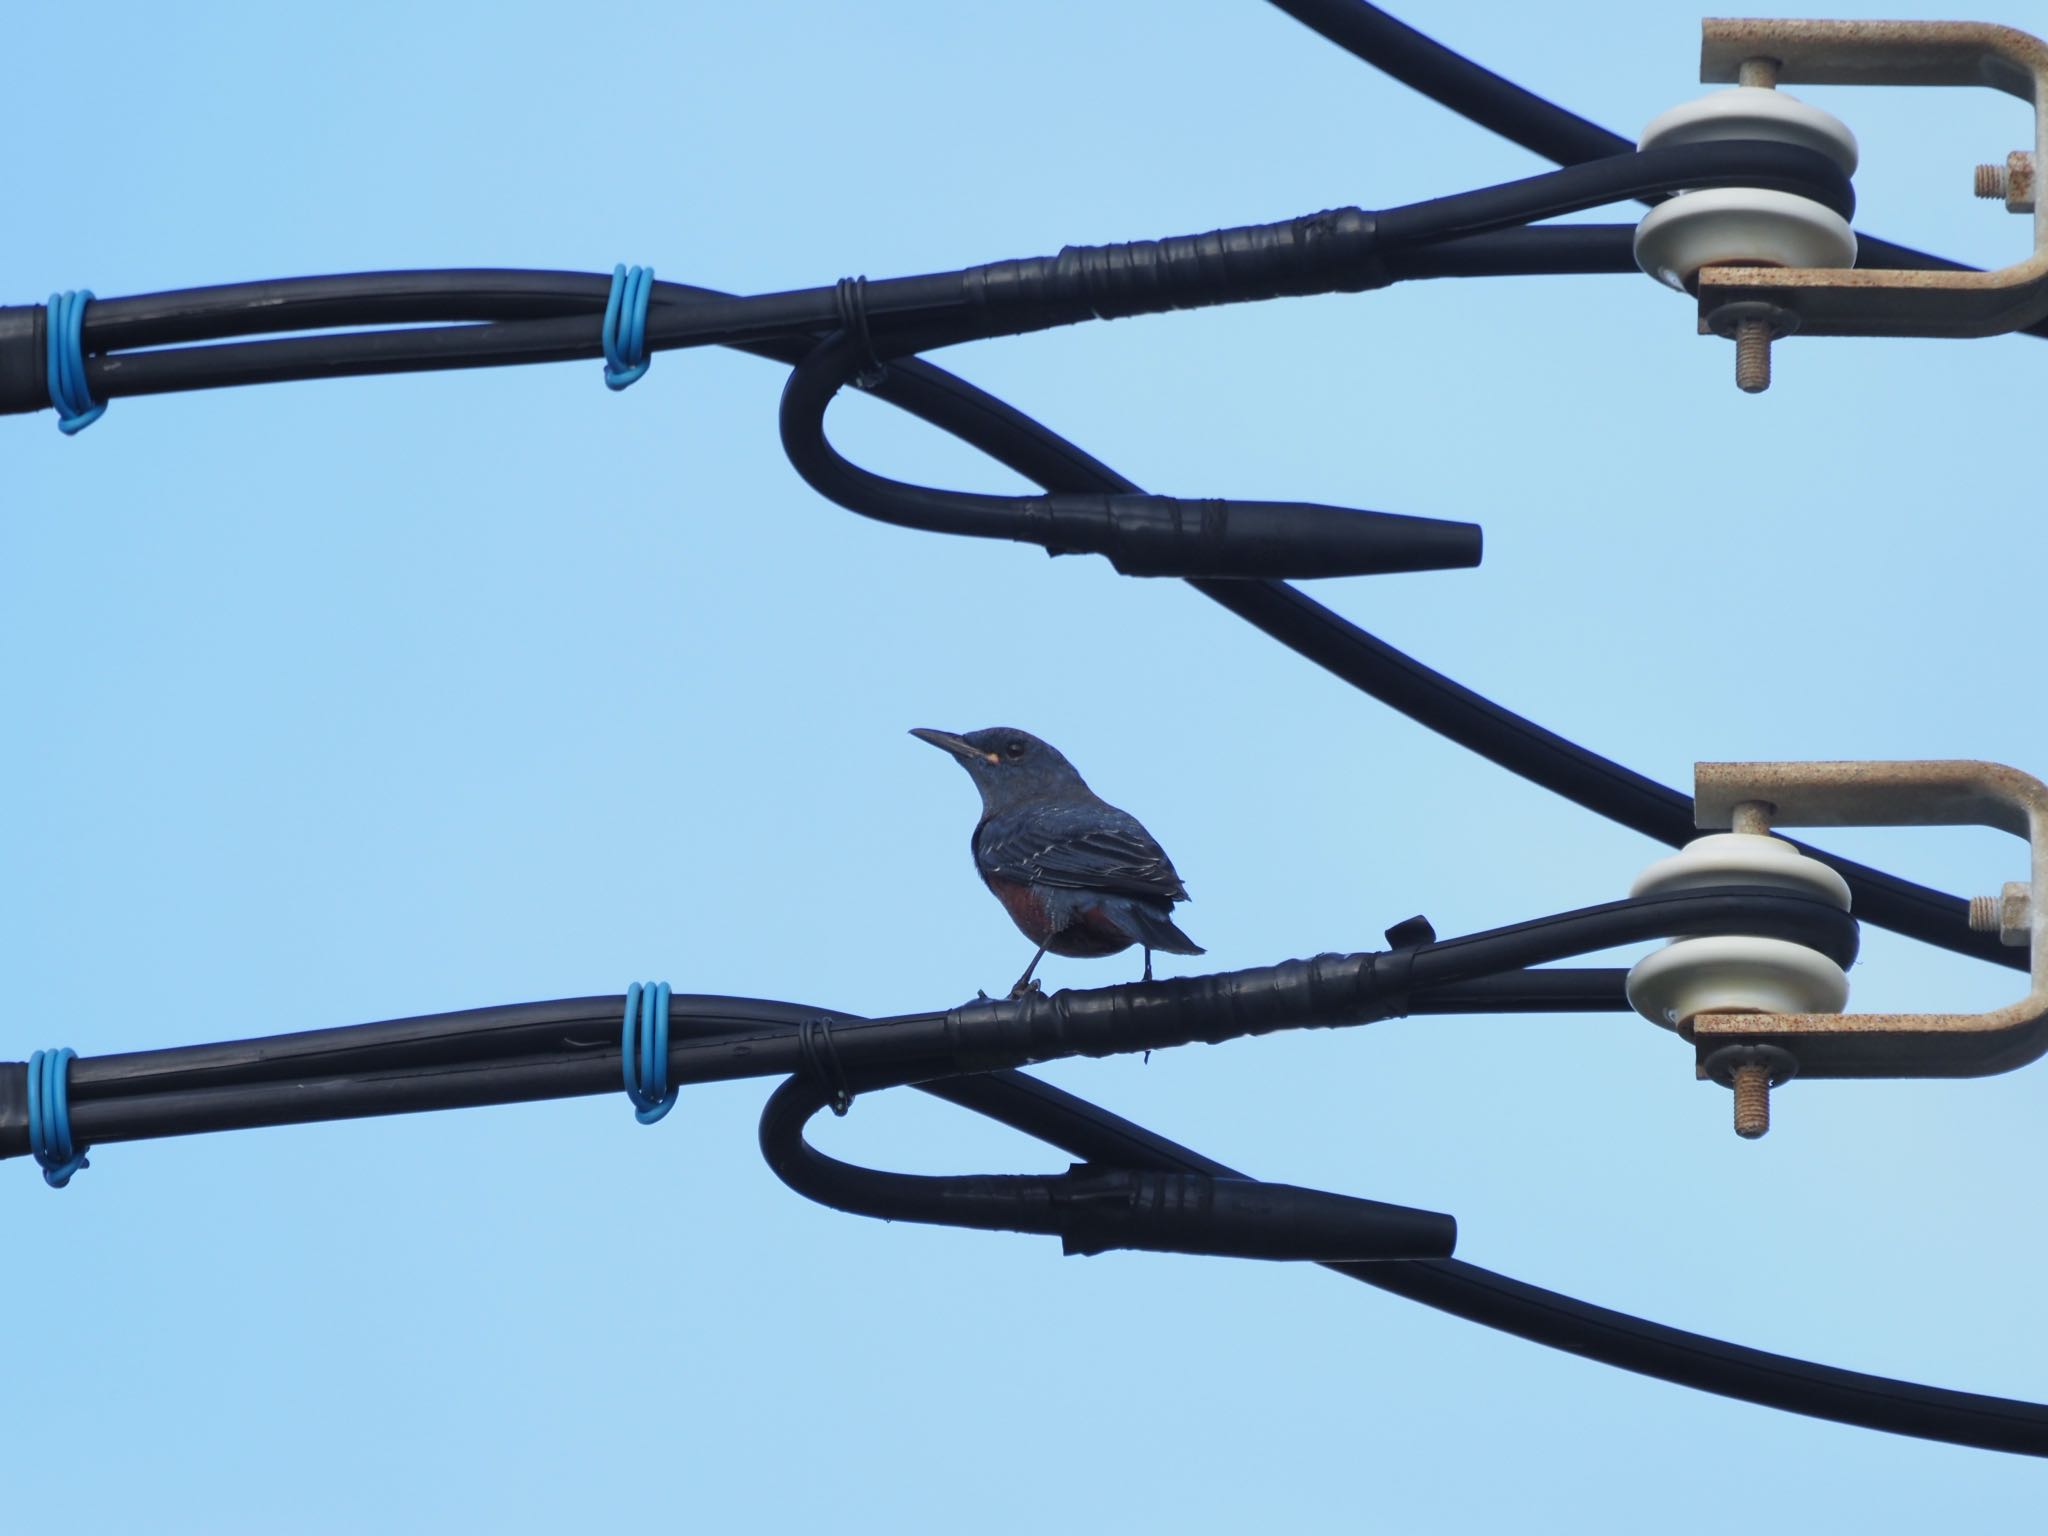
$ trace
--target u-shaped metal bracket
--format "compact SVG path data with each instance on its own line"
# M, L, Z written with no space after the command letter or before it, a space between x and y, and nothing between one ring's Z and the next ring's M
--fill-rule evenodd
M1776 59L1780 83L1991 87L2030 102L2035 109L2034 169L2048 171L2048 42L2013 28L1974 22L1704 19L1701 81L1734 82L1745 59ZM1991 272L1726 266L1702 268L1697 286L1702 333L1715 329L1712 318L1736 304L1765 305L1796 318L1795 330L1808 335L1977 337L2015 331L2048 317L2048 199L2035 198L2033 254L2025 261Z
M1775 827L1986 825L2012 833L2030 843L2032 893L2048 893L2048 784L2008 766L1968 760L1924 761L1697 763L1694 820L1703 829L1728 829L1743 802L1768 802ZM2024 999L1989 1012L1973 1014L1797 1014L1703 1013L1691 1019L1690 1030L1701 1062L1729 1045L1767 1045L1791 1054L1801 1077L1954 1077L1991 1075L2029 1063L2048 1052L2048 901L2029 900L2025 935L2031 940L2031 989Z

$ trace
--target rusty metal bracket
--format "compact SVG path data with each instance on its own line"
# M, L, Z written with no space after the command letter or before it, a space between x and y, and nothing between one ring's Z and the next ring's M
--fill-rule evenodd
M1740 804L1766 801L1774 825L1803 827L1988 825L2029 841L2033 890L2048 891L2048 785L2016 769L1983 761L1698 763L1696 767L1695 821L1703 829L1728 829ZM2024 1065L2048 1053L2048 901L2035 901L2030 909L2031 990L2023 1000L1981 1014L1814 1014L1702 1013L1687 1028L1704 1071L1708 1058L1731 1045L1771 1046L1790 1054L1801 1077L1953 1077L1991 1075Z
M1732 333L1733 319L1764 304L1791 317L1782 330L1821 335L1976 337L2015 331L2048 317L2048 198L2034 205L2034 252L2028 260L1991 272L1719 266L1703 269L1697 284L1702 332ZM1746 60L1775 59L1780 83L1991 87L2030 102L2035 110L2034 166L2048 167L2048 43L2018 29L1976 22L1707 19L1703 21L1702 82L1734 82Z

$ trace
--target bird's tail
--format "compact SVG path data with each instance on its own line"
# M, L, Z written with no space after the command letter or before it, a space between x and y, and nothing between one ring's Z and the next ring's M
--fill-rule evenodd
M1130 901L1124 906L1128 926L1138 941L1153 950L1176 954L1199 955L1206 952L1175 925L1167 911L1147 903Z

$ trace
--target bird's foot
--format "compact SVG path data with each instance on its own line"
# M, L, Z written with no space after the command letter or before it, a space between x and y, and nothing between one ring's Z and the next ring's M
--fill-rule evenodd
M1032 995L1044 996L1043 989L1037 979L1030 979L1018 983L1010 992L1009 999L1013 1001Z

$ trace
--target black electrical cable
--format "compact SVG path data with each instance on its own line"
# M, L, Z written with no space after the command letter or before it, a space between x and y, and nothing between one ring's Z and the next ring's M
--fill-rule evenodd
M1005 999L880 1019L840 1018L832 1050L847 1072L906 1082L1079 1055L1100 1056L1224 1041L1289 1029L1354 1025L1404 1013L1417 991L1463 985L1431 1009L1445 1012L1459 997L1487 1006L1532 983L1518 979L1475 985L1528 967L1652 938L1734 932L1786 939L1851 965L1857 949L1855 920L1825 901L1766 888L1730 888L1634 898L1386 952L1323 956L1214 974ZM70 1122L77 1141L88 1144L619 1091L619 999L607 997L522 1005L244 1041L75 1060L70 1069ZM678 1085L801 1073L808 1060L788 1005L685 994L672 997L668 1082ZM0 1158L29 1152L25 1064L0 1064ZM1546 1012L1561 999L1544 994Z
M1629 151L1632 141L1573 113L1479 65L1363 0L1268 0L1271 4L1324 38L1451 111L1555 163L1569 165L1602 159ZM1858 266L1867 269L1975 271L1970 265L1858 232ZM2048 319L2022 329L2024 334L2048 338Z
M1853 1423L1962 1443L2042 1454L2048 1441L2048 1410L2032 1405L1921 1388L1744 1350L1606 1311L1459 1263L1380 1265L1345 1272L1460 1315L1594 1358L1704 1389ZM1231 1171L1025 1077L1003 1073L932 1084L928 1090L1035 1134L1057 1122L1077 1156L1129 1156L1134 1143L1147 1147L1157 1167L1181 1167L1233 1178ZM1513 232L1532 239L1526 249L1551 249L1560 263L1540 270L1622 270L1614 266L1565 265L1566 241L1578 242L1572 261L1614 262L1614 230L1555 239L1545 230ZM939 414L958 417L960 408L1010 431L1021 421L1057 446L1057 455L1093 466L1095 462L996 401L953 398ZM925 364L899 364L895 371L951 395L969 388ZM1469 271L1507 271L1480 255L1477 241L1466 243ZM1903 265L1957 267L1922 253L1901 251ZM786 347L767 343L744 348L794 362ZM1572 981L1592 995L1607 996L1610 984ZM1282 6L1297 14L1330 8L1304 4ZM1109 1154L1088 1150L1089 1141L1117 1149ZM1344 6L1388 20L1372 7ZM1429 673L1430 682L1455 688L1448 680ZM1571 753L1590 759L1582 750L1560 742Z
M1534 225L1392 251L1385 260L1388 270L1397 280L1546 275L1639 273L1634 254L1635 224Z
M1412 1015L1535 1013L1565 1012L1580 1013L1629 1011L1625 988L1628 969L1619 967L1558 967L1517 971L1430 986L1411 993L1406 1011Z
M1460 1260L1331 1265L1335 1272L1465 1319L1598 1362L1718 1395L1865 1428L2015 1454L2048 1456L2048 1406L1914 1384L1778 1355L1666 1326L1523 1283ZM1005 1071L920 1085L923 1091L1060 1147L1073 1156L1106 1165L1238 1176L1237 1171L1020 1072Z
M460 268L392 271L263 280L95 300L86 313L82 339L89 353L332 328L541 319L602 314L612 284L606 275L563 270ZM1634 225L1573 224L1511 228L1388 253L1386 261L1402 277L1432 277L1445 270L1485 269L1496 275L1635 270L1626 248L1633 239ZM711 302L750 303L744 296L659 280L653 289L655 305L675 304L699 315ZM816 336L797 327L776 339L810 345ZM816 330L836 328L836 316L821 320Z
M1447 1258L1455 1248L1456 1222L1447 1215L1289 1185L1198 1173L1082 1165L1056 1175L911 1175L861 1167L826 1156L803 1139L804 1126L830 1099L831 1089L808 1077L792 1077L770 1095L760 1120L759 1145L772 1171L795 1191L819 1203L857 1215L976 1229L1057 1235L1068 1255L1126 1249L1274 1260L1355 1262Z
M1662 843L1679 847L1699 835L1688 797L1516 714L1428 667L1280 581L1195 581L1193 587L1337 677L1439 734L1538 785ZM1138 493L1141 488L1027 415L922 359L898 360L871 393L972 445L1050 491ZM2028 970L2030 953L1968 928L1968 901L1797 841L1799 849L1831 866L1849 882L1858 918L1938 947L2013 969Z
M218 1043L81 1057L71 1067L70 1085L91 1097L106 1099L158 1092L172 1084L195 1089L331 1076L360 1076L392 1070L608 1051L615 1067L621 999L606 996L493 1007ZM1626 1011L1625 967L1558 967L1463 977L1416 988L1408 1010L1419 1015ZM819 1011L804 1005L760 999L678 993L671 996L672 1015L700 1033L773 1032L794 1027Z
M1526 1339L1687 1386L1853 1424L1988 1448L2042 1454L2048 1441L2048 1408L1899 1383L1749 1350L1600 1308L1447 1259L1338 1267L1341 1273ZM238 1072L256 1073L275 1089L309 1094L302 1119L331 1118L336 1102L323 1091L349 1078L311 1075L322 1067L335 1074L347 1060L345 1036L362 1039L365 1059L393 1063L390 1053L423 1052L447 1065L444 1077L461 1078L455 1036L487 1041L490 1052L529 1052L543 1042L587 1059L569 1070L557 1063L552 1091L529 1082L523 1097L618 1091L617 996L441 1016L216 1046L78 1060L72 1069L89 1093L132 1104L154 1098L183 1055L197 1078L217 1084ZM1076 1098L1011 1071L926 1082L923 1090L1110 1167L1196 1173L1226 1180L1243 1176ZM1495 1011L1511 1000L1544 1010L1579 993L1602 1007L1613 1003L1621 972L1527 972L1418 990L1409 1002L1415 1012L1435 1012L1431 998L1451 1002L1459 992ZM838 1031L863 1021L811 1007L749 999L683 997L671 1025L678 1034L747 1032L758 1046L823 1019ZM0 1068L0 1151L25 1150L23 1072ZM501 1102L477 1082L459 1096L463 1102ZM1541 934L1522 933L1514 944L1543 943ZM390 1109L441 1107L417 1101Z
M1295 295L1362 291L1395 281L1388 253L1437 242L1467 239L1661 190L1737 185L1794 191L1849 215L1855 203L1848 179L1828 157L1798 145L1728 141L1632 153L1375 213L1355 208L1165 240L1066 248L1055 256L1001 261L957 271L865 282L862 303L881 351L890 351L892 330L909 327L897 352L1098 319ZM93 351L86 376L94 399L280 381L557 361L597 356L601 339L582 314L532 316L539 303L532 288L511 281L494 298L528 318L191 346L155 344L155 351ZM741 298L701 294L686 304L660 304L650 314L646 339L651 349L749 343L837 328L843 301L837 286ZM37 307L0 310L0 411L41 408L37 369L10 364L35 359L43 322ZM125 327L130 336L191 331L173 296L152 296L135 313L102 321L93 312L136 301L98 301L86 311L86 346L102 350ZM243 295L222 305L233 335L264 320L242 286ZM1598 243L1611 261L1613 239L1566 238L1557 248ZM332 301L307 312L330 321L348 306ZM387 304L398 304L390 283L373 281ZM271 325L310 322L273 311ZM472 295L466 313L493 312Z
M1676 845L1691 837L1689 799L1476 695L1279 583L1243 581L1197 587L1354 686L1526 778L1656 839ZM607 280L586 274L483 270L294 279L98 301L87 310L87 347L154 346L203 336L245 334L286 326L480 318L584 316L601 310ZM1616 136L1571 148L1574 133L1602 131L1481 69L1371 7L1343 1L1289 6L1291 13L1424 93L1553 158L1580 161L1627 145ZM1138 494L1139 488L1035 421L927 362L905 358L872 393L973 444L1051 491ZM1807 847L1849 879L1862 916L1910 937L1993 963L2025 970L2029 956L1967 929L1965 901ZM1621 227L1581 226L1558 230L1522 229L1419 248L1447 259L1447 269L1500 270L1485 253L1499 240L1578 251L1588 270L1617 270ZM0 311L0 331L12 315L34 337L22 400L0 402L0 410L42 408L41 309ZM815 336L740 344L739 349L795 366L815 346ZM712 291L665 283L656 288L656 314L710 300L749 302ZM1569 263L1542 270L1580 270Z
M1294 650L1419 723L1552 792L1666 844L1681 846L1698 835L1691 798L1569 741L1428 668L1294 590L1272 583L1198 583L1204 594ZM1968 902L1789 838L1795 847L1831 866L1850 883L1854 910L1862 920L1956 952L2023 971L2030 966L2030 951L2001 944L1998 935L1969 929Z
M779 413L781 441L793 467L820 494L868 517L919 530L1035 543L1054 554L1101 553L1121 574L1136 576L1317 578L1469 567L1481 560L1481 529L1472 524L1308 504L1097 493L1004 496L926 488L891 480L850 463L833 448L824 432L824 415L832 398L863 368L866 348L850 333L836 332L790 372Z

